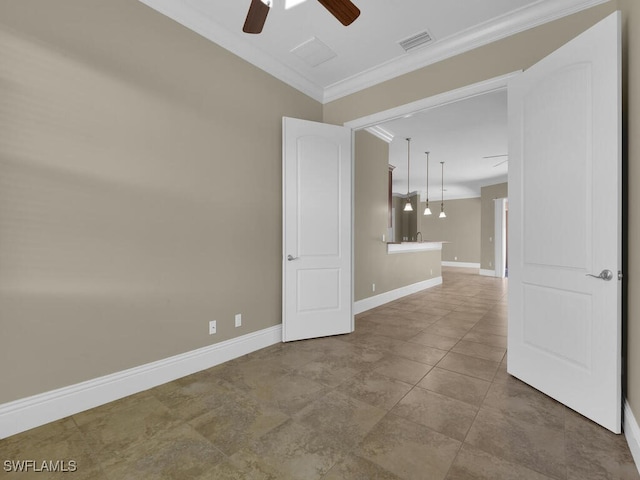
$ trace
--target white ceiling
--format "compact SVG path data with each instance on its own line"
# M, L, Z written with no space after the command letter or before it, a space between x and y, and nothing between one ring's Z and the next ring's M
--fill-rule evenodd
M422 199L426 198L426 152L429 151L429 200L439 202L441 198L441 167L440 162L444 162L444 199L476 197L480 195L480 187L507 181L508 157L489 158L507 153L507 100L506 89L475 97L413 114L409 117L394 120L378 125L394 136L389 146L389 163L396 167L393 172L393 193L407 194L407 138L411 138L410 155L411 165L409 191L419 191Z
M353 0L363 13L351 26L343 27L317 0L274 0L262 33L257 35L243 33L242 28L251 0L139 0L322 103L328 102L460 53L601 3L607 0ZM505 93L495 93L423 112L382 125L397 136L390 146L390 162L398 167L394 172L394 191L406 194L406 137L412 137L412 160L411 191L419 190L424 198L426 187L426 151L430 150L430 201L440 198L440 161L445 161L445 199L479 196L480 186L506 181L507 163L494 167L506 158L481 159L485 157L507 153L506 98ZM293 52L295 48L314 38L329 47L330 59L313 67ZM397 42L426 30L434 40L407 52Z
M353 0L362 13L351 26L343 27L317 0L274 0L263 31L257 35L242 33L242 27L251 0L139 0L229 50L317 100L326 103L372 85L479 46L606 1L602 0ZM334 57L314 68L290 51L315 36L336 53ZM407 53L398 45L399 41L426 29L435 40ZM302 2L287 9L287 3Z

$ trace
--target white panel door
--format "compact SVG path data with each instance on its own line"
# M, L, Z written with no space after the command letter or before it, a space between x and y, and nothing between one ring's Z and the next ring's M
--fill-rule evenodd
M352 263L351 227L352 223L352 192L351 130L347 128L285 117L283 123L283 341L288 341L348 333L353 331L351 271Z
M620 17L616 12L512 80L509 85L509 305L508 372L612 431L621 432L621 284L617 276L621 266L621 180ZM611 273L611 279L595 278L602 271Z

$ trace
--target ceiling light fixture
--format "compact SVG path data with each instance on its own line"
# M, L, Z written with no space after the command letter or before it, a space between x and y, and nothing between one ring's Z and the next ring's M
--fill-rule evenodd
M410 179L410 144L411 138L406 138L407 142L407 156L408 160L407 163L408 167L407 180L407 201L404 208L404 211L407 212L413 211L413 206L412 208L411 200L409 195L410 191L409 183Z
M425 152L427 156L427 177L426 198L426 207L424 211L423 215L427 216L432 214L432 213L429 207L429 153L431 152Z
M444 161L441 161L442 171L442 181L441 185L442 189L441 206L441 211L439 215L439 218L446 218L446 215L444 211Z

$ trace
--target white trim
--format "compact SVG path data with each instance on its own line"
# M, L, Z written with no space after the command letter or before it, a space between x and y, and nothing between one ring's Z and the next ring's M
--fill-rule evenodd
M369 132L387 143L392 143L394 136L394 134L388 130L378 125L374 125L365 129Z
M387 253L391 254L412 253L428 251L442 250L442 242L404 242L399 244L395 243L387 243Z
M238 357L280 342L282 338L282 325L278 325L212 345L157 361L76 384L0 405L0 439L25 431L30 429L151 388L199 371L204 370Z
M488 276L495 277L496 275L496 274L495 270L480 269L479 274L483 276Z
M495 276L501 278L505 278L507 252L507 248L506 235L507 237L506 225L507 221L506 216L506 206L507 198L505 197L494 199L494 254Z
M442 284L442 277L440 276L403 287L357 301L354 304L354 315L358 314L414 293Z
M282 63L270 55L256 47L243 38L239 24L236 32L214 21L210 16L202 13L186 2L173 0L138 0L142 3L166 16L238 56L249 63L257 67L285 83L319 102L323 102L324 92L323 87L313 82L290 67Z
M397 58L369 69L328 86L324 90L323 103L327 103L446 59L494 42L535 27L564 17L606 2L607 0L555 0L551 2L537 2L446 38L435 42Z
M203 13L186 2L173 0L139 0L139 1L228 50L294 88L324 104L388 80L507 37L537 26L572 14L603 3L609 0L555 0L551 2L537 2L461 32L405 54L390 61L373 67L327 86L322 86L255 46L242 35L239 28L235 29L219 24L209 15Z
M344 125L356 130L365 128L395 119L401 118L407 115L426 110L473 97L505 89L510 78L521 73L521 71L517 71L490 79L422 99L386 110L352 120L344 123Z
M442 266L451 267L471 268L475 268L479 269L480 267L480 263L470 262L447 261L442 261Z
M640 428L633 413L627 400L625 398L624 407L624 433L630 450L637 468L640 474Z

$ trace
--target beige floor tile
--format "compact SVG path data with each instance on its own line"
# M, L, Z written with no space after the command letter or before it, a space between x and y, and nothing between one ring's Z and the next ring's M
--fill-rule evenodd
M283 377L279 377L263 386L254 389L249 393L265 406L282 412L288 415L292 415L305 407L315 400L328 392L329 388L317 382L308 379L301 375L293 374Z
M325 434L344 450L348 451L357 445L382 417L386 414L386 410L373 406L340 392L334 391L312 403L293 416L294 420L314 431Z
M358 375L341 384L337 390L351 397L385 410L389 410L395 405L410 391L413 386L409 384L393 378L373 372Z
M181 480L187 478L200 479L211 478L211 469L224 459L224 455L207 440L188 425L181 425L173 429L160 432L154 436L147 438L145 442L134 449L129 449L125 451L112 452L111 457L102 462L102 467L109 477L121 480L136 480L144 478Z
M505 415L510 415L521 421L537 425L544 425L552 428L563 429L565 419L566 407L558 402L519 380L512 377L505 382L494 382L489 389L484 401L484 405L499 410Z
M374 463L354 455L349 455L343 460L337 463L323 478L323 480L402 480L401 478L386 470Z
M404 480L439 480L444 479L460 447L460 442L430 429L426 427L390 414L383 418L356 450L356 454L376 464Z
M564 430L541 425L535 425L505 414L498 410L482 406L467 436L465 442L488 453L508 461L522 465L530 469L558 479L564 479L566 475L565 436Z
M228 458L236 468L246 472L246 478L252 480L314 480L322 478L334 464L343 459L346 455L339 442L334 439L306 427L292 420L289 420L262 437L250 447L239 451Z
M424 332L452 338L460 339L469 333L471 326L468 327L456 325L447 325L446 322L441 322L442 319L430 326L424 329Z
M391 413L416 423L423 425L457 440L463 441L470 427L474 420L479 407L468 404L440 394L416 387L412 390L392 409Z
M64 478L69 476L82 480L101 480L107 478L100 465L91 453L85 437L77 427L72 418L68 418L30 430L22 434L0 440L0 479L40 479L44 480ZM25 461L35 462L27 467ZM67 472L63 470L74 470Z
M552 480L551 478L535 471L518 464L512 463L489 454L468 444L464 444L447 476L447 480Z
M454 346L451 351L462 354L475 357L498 362L502 361L503 358L506 353L506 348L496 347L474 342L470 342L466 340L462 340Z
M172 430L181 424L181 420L167 407L150 394L135 398L131 397L75 415L74 419L85 436L89 445L100 458L100 462L104 459L103 455L109 456L115 452L129 452L144 447L151 438L168 430Z
M159 400L171 411L172 415L183 421L187 421L222 405L236 402L247 395L226 380L210 375L208 376L189 376L190 381L174 381L149 390L152 395Z
M578 414L567 409L566 421L567 467L569 480L593 480L597 479L616 480L640 480L640 475L630 452L624 435L617 435L610 432Z
M393 355L390 355L381 360L379 365L373 372L383 375L414 385L424 377L428 373L432 366L417 362Z
M449 352L438 364L440 368L482 379L482 380L491 381L495 374L499 365L499 362L490 361L453 352Z
M355 333L273 345L187 377L0 441L0 459L75 460L79 469L71 476L80 480L134 479L253 480L412 480L480 480L640 480L624 436L611 433L509 375L506 368L507 326L506 280L478 276L477 269L443 267L444 284L357 315ZM0 469L0 479L56 479L69 476L53 473L13 474Z
M448 337L423 331L417 335L408 340L409 342L429 346L436 348L440 350L449 350L460 340L457 338Z
M507 348L507 337L483 332L469 331L463 338L464 340L503 348Z
M396 344L388 350L398 356L429 365L436 365L447 353L447 351L411 342L402 342Z
M429 372L418 384L418 387L435 392L475 406L480 406L484 400L486 394L491 384L490 382L436 367Z
M471 331L481 333L486 333L494 335L507 336L508 332L507 325L500 325L484 323L481 321L474 326Z
M238 398L237 403L226 403L193 419L189 423L193 428L226 455L231 455L242 448L246 447L266 433L288 420L289 416L279 411L269 408L250 398Z

